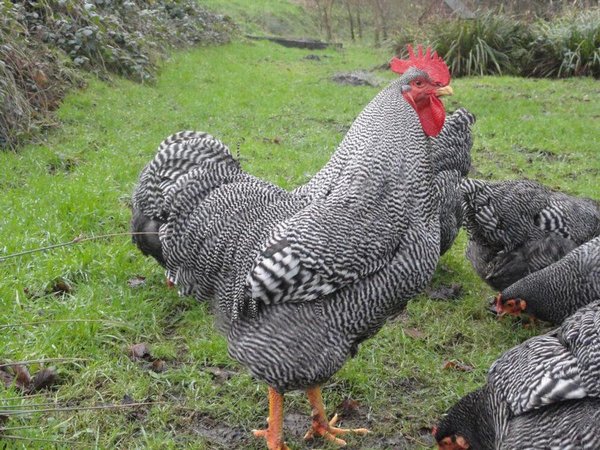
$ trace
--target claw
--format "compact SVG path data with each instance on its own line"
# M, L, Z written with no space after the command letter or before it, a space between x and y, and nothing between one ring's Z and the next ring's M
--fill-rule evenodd
M252 430L253 435L258 438L264 438L266 442L268 450L290 450L289 448L283 440L283 395L278 393L275 389L269 387L269 402L270 414L267 420L268 425L266 429L256 430Z
M346 446L346 441L336 436L351 433L361 435L367 435L370 431L365 428L349 429L335 428L339 417L336 413L331 420L327 421L322 400L320 389L318 387L307 390L309 400L313 408L313 420L311 429L305 434L304 439L306 440L314 438L317 435L341 447Z

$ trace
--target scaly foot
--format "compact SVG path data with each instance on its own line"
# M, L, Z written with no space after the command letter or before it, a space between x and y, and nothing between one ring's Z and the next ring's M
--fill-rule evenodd
M313 419L312 428L305 434L304 439L306 440L314 438L315 434L340 446L346 446L346 441L335 436L351 433L361 435L365 435L370 432L367 428L347 429L339 428L335 427L339 416L336 413L333 418L328 422L321 423L321 421Z
M320 388L316 387L307 390L307 395L312 408L312 428L305 434L304 439L310 439L317 435L340 446L345 446L347 442L341 439L336 436L350 433L362 435L369 433L369 430L364 428L352 429L335 428L338 418L337 414L329 421L327 421Z
M262 430L253 430L254 436L263 438L266 440L267 448L270 450L290 450L283 440L283 395L279 393L273 388L269 387L269 418L267 419L268 427Z

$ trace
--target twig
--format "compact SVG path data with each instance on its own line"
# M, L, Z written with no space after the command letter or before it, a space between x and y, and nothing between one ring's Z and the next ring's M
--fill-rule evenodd
M7 431L19 430L26 429L41 428L45 428L49 426L50 425L28 425L24 426L6 427L0 427L0 433L1 433ZM0 438L2 435L0 434Z
M66 323L89 322L95 322L111 324L117 325L125 327L130 327L130 325L123 322L115 321L100 319L56 319L54 320L44 320L28 322L24 322L15 324L10 324L0 325L0 330L7 328L13 328L21 326L25 326L42 324L53 323Z
M55 402L51 402L47 403L38 403L32 404L12 405L0 405L0 408L5 409L11 409L26 408L35 407L46 406L50 406L54 405L55 406L60 406Z
M420 445L424 447L426 447L429 445L425 442L415 437L411 436L407 434L405 436L403 433L403 436L406 440L411 441Z
M88 358L45 358L47 359L27 360L0 364L0 368L9 367L17 365L24 365L41 363L54 362L69 362L88 361L92 359Z
M9 410L0 410L0 415L4 415L9 416L14 415L53 412L80 411L93 410L114 409L134 407L139 406L154 405L165 404L165 402L141 402L139 403L131 403L119 405L106 405L90 406L68 407L56 408L24 410L17 410L13 411Z
M44 393L37 393L33 394L25 394L21 396L16 397L0 398L1 402L2 401L21 400L26 399L33 397L45 396L48 394Z
M56 440L43 438L25 437L21 436L9 435L0 434L0 437L3 439L24 440L31 441L48 442L60 444L83 445L83 443L75 441L63 440Z
M121 233L114 233L95 236L85 237L77 237L71 241L61 243L39 248L27 250L21 252L15 253L0 257L0 262L3 262L9 259L18 257L33 253L45 251L53 249L72 245L88 241L119 236L146 235L155 235L159 232L123 232Z

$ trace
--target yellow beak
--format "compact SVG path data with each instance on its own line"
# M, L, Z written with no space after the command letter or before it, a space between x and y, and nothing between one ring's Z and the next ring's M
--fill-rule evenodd
M435 95L439 97L447 95L453 95L453 90L449 85L447 86L436 89L435 94Z

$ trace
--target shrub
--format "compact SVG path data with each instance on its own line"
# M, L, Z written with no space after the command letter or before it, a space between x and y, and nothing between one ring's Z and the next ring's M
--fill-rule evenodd
M591 76L600 79L600 8L581 12L575 15L570 15L548 22L541 21L533 24L533 34L538 37L530 43L527 60L523 67L522 73L526 76L548 77Z
M82 79L75 69L87 70L102 75L112 72L142 82L151 81L154 75L157 61L172 47L179 47L201 43L220 43L228 41L234 26L227 18L204 11L195 0L24 0L18 2L0 1L0 72L0 147L12 147L53 122L47 112L56 108L68 88Z
M455 20L438 22L425 29L415 31L406 31L396 37L395 41L397 54L404 55L405 44L413 42L428 43L447 61L453 76L503 74L552 78L574 76L592 76L600 79L600 9L592 9L575 14L568 15L548 21L539 21L528 24L506 16L489 13L479 16L473 20Z
M426 33L426 40L446 61L449 66L453 76L485 75L492 74L513 74L518 72L520 62L526 53L525 47L530 38L529 30L525 24L509 17L490 13L486 13L471 20L445 20L432 24ZM398 38L403 44L408 40L408 36L404 35Z

